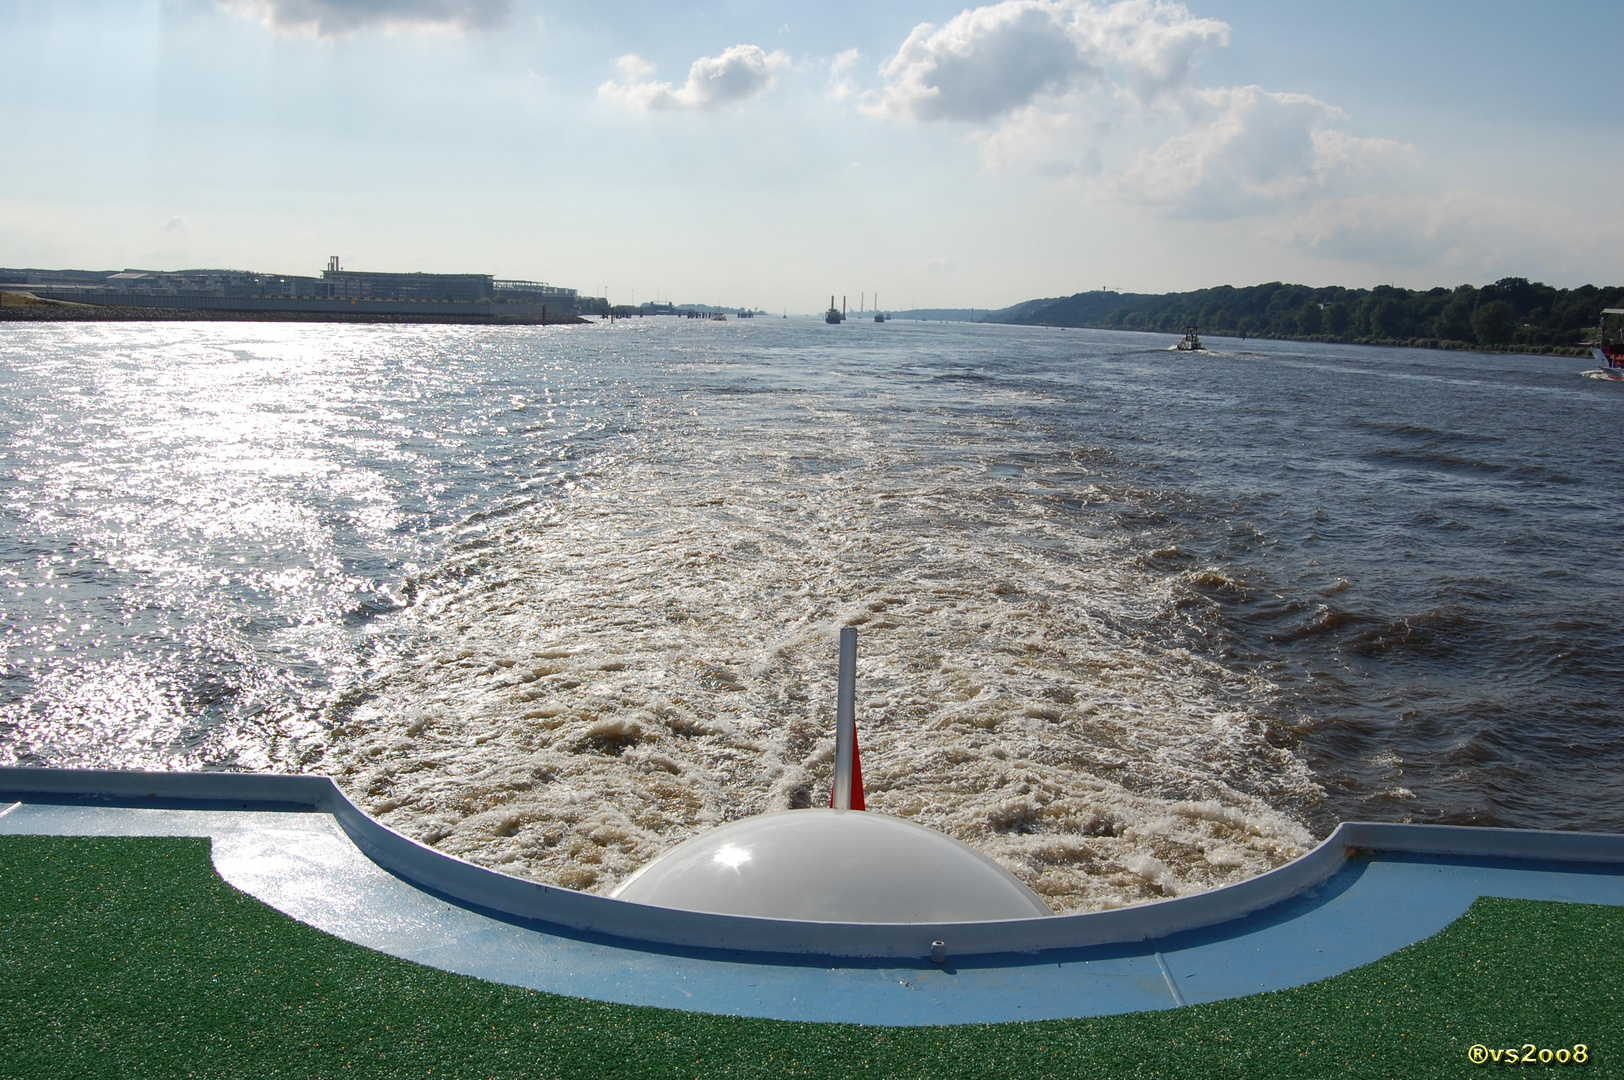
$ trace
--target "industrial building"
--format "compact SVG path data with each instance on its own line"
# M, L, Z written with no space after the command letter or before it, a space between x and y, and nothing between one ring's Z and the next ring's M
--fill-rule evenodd
M345 299L439 301L446 302L478 302L493 300L493 276L483 274L389 273L343 270L338 256L332 256L320 280L311 279L316 296Z
M497 279L487 274L392 273L345 270L334 255L320 277L219 269L160 271L129 269L121 271L56 271L33 269L0 269L0 286L26 286L40 296L94 304L180 307L199 306L219 308L223 299L255 300L254 309L266 309L265 300L307 300L545 306L558 316L577 314L578 291L537 281Z

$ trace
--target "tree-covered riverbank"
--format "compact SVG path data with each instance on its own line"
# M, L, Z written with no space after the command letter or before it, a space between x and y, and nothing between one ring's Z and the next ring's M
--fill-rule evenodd
M1424 292L1387 286L1366 290L1273 283L1240 288L1225 286L1191 292L1154 295L1095 291L1057 299L1033 300L987 315L986 322L1136 330L1178 333L1191 324L1213 335L1461 349L1509 350L1584 355L1603 308L1624 306L1624 287L1557 288L1522 278L1506 278L1484 287L1435 288Z

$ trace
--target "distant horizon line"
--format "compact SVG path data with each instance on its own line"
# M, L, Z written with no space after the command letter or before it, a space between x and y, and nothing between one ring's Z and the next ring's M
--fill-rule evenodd
M1106 285L1021 299L1010 303L917 305L906 308L877 308L861 306L855 310L862 314L881 311L896 317L985 313L990 315L1026 306L1090 295L1136 297L1169 297L1223 289L1248 290L1270 285L1317 290L1340 290L1352 293L1367 293L1386 288L1396 292L1422 295L1440 289L1451 291L1467 287L1481 290L1503 282L1522 282L1567 292L1588 288L1603 290L1619 287L1590 282L1570 287L1554 286L1522 275L1505 275L1490 281L1416 287L1379 283L1373 285L1309 284L1279 278L1247 284L1222 283L1182 289L1147 290ZM107 275L134 273L167 274L229 273L273 277L317 277L317 274L224 267L186 267L171 269L129 266L118 269L63 267L0 267L0 287L26 285L31 283L11 280L6 275L20 274ZM654 300L611 304L615 307L641 307L654 304L693 309L740 310L768 313L773 309L749 304L719 304L707 301L684 301ZM425 270L358 270L348 267L335 267L346 273L441 276L483 276L498 280L546 282L536 278L517 278L484 271L460 272ZM594 294L581 290L582 299L610 301L609 293ZM332 256L318 274L333 270L339 256ZM821 316L822 307L796 314ZM780 307L781 314L787 314L787 308Z

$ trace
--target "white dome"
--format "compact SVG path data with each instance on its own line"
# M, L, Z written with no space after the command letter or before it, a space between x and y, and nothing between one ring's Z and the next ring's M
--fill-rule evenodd
M899 818L870 812L811 809L771 813L733 822L687 841L655 858L622 884L611 895L635 903L706 912L809 921L868 923L925 923L1020 919L1053 914L1038 896L992 860L951 837Z

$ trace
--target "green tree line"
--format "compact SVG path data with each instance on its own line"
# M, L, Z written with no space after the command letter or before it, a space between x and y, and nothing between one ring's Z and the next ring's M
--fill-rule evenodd
M1504 278L1491 285L1417 291L1382 285L1369 290L1273 283L1244 287L1224 286L1191 292L1154 295L1096 291L1053 300L1030 301L989 315L987 321L1180 333L1191 324L1213 335L1448 348L1515 348L1541 352L1566 352L1591 341L1603 307L1624 307L1624 287L1585 286L1564 290L1522 278Z

